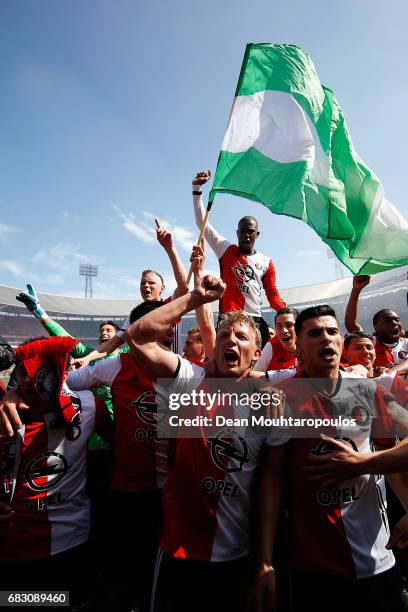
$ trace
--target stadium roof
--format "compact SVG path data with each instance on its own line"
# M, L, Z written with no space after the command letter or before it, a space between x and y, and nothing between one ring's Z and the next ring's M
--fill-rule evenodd
M41 303L45 310L54 313L61 313L71 315L100 317L119 316L126 317L129 313L141 300L116 300L92 298L82 298L39 293ZM318 301L325 302L337 297L349 294L352 286L352 277L334 281L280 290L286 302L292 305ZM393 291L406 285L408 266L401 267L372 276L369 286L364 290L365 294L379 295ZM25 311L25 307L15 300L16 296L22 289L0 285L0 304L10 306L14 309L20 309ZM264 297L264 305L267 309L269 305ZM217 304L214 304L214 309L217 310Z

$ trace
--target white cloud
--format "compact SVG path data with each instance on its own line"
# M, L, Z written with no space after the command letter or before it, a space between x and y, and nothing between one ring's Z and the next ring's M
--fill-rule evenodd
M16 276L20 277L24 275L21 266L17 261L13 260L0 260L0 268L6 269L9 272Z
M0 238L1 240L5 238L11 234L17 231L17 228L8 225L0 222Z
M132 213L124 213L121 209L114 205L114 208L120 218L121 218L123 227L129 232L134 235L142 241L146 243L150 244L155 242L155 231L147 223L143 221L139 224L135 222L136 216Z
M176 246L190 253L193 245L198 237L198 231L193 230L166 219L160 218L158 216L147 211L141 211L141 216L139 215L136 223L136 215L133 213L124 213L118 206L113 207L121 219L124 228L131 233L144 242L150 244L155 243L156 239L156 234L154 220L157 217L161 226L170 231L174 239Z
M90 261L93 263L98 262L99 258L83 253L79 244L75 244L67 240L59 243L53 246L40 249L33 257L32 260L35 263L43 264L51 268L60 272L73 272L73 266L79 263L86 263Z
M75 221L75 222L80 220L80 216L77 214L72 213L71 211L65 210L64 210L61 215L64 220L66 220Z
M173 235L176 245L178 245L186 251L191 252L193 244L195 244L198 237L198 229L197 232L197 237L191 229L188 229L181 226L173 225L169 225L169 229Z

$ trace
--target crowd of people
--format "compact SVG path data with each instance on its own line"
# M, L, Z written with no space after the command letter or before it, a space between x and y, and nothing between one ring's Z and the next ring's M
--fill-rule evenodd
M237 243L231 243L207 223L203 237L220 262L220 277L205 274L204 241L191 250L194 289L188 288L187 274L170 233L157 222L157 239L168 254L178 288L167 300L162 274L148 268L141 274L140 301L120 328L114 321L101 322L96 350L74 338L45 312L32 285L16 297L42 324L47 335L25 341L16 349L0 344L0 369L15 365L0 406L0 571L2 591L69 591L71 610L184 612L191 611L337 611L364 607L380 612L404 610L404 581L408 576L404 553L408 546L408 412L408 344L398 313L385 309L373 314L373 330L363 330L358 322L358 298L371 278L355 275L346 314L347 335L343 337L334 309L324 303L299 312L285 303L278 292L272 260L254 249L259 230L257 219L247 216L238 221ZM199 172L193 180L193 207L199 229L203 223L202 189L211 173ZM189 330L182 351L179 339L179 320L192 311L198 324ZM175 414L169 399L188 397L190 402L181 402L176 418L191 428L170 431L170 416ZM262 291L276 312L273 330L262 318ZM242 399L267 398L253 421L254 411ZM216 326L211 304L219 302Z

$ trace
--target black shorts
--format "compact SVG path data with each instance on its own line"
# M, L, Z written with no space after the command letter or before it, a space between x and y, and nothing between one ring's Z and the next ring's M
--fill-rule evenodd
M404 608L401 596L401 582L399 574L395 567L387 571L368 578L358 579L346 578L330 574L324 574L320 576L303 574L292 574L293 612L299 612L310 609L314 612L343 612L347 610L368 610L372 612L403 612Z
M95 575L91 561L89 544L85 543L46 558L0 564L0 575L1 589L9 591L15 590L20 591L69 591L70 606L55 609L67 610L85 603L92 597L95 581ZM55 608L51 606L44 609L50 610Z
M151 612L244 612L246 609L248 590L253 578L252 563L251 558L247 556L233 561L221 562L199 561L174 558L162 552L157 561L153 591Z

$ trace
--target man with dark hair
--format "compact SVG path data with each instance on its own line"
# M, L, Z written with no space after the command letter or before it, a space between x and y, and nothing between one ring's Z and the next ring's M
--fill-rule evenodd
M72 337L59 323L50 317L41 305L39 298L31 284L27 284L27 291L19 294L16 299L24 304L29 311L39 320L46 331L52 336L57 336L61 337L65 336ZM118 324L111 320L107 320L99 323L99 341L101 346L106 345L117 333L119 329ZM94 352L94 348L77 340L71 355L76 360L91 356ZM108 409L112 413L111 399L109 387L105 384L92 389L93 393L105 401ZM92 434L90 441L89 448L99 448L104 446L103 440L96 434ZM114 357L117 352L128 352L128 347L116 348L113 352L103 356L96 356L99 358ZM93 364L93 359L89 361Z
M391 368L391 371L401 374L408 374L408 339L401 337L402 328L400 318L397 313L390 309L382 309L373 315L373 323L376 339L375 345L376 353L376 360L374 365ZM353 277L353 285L349 300L346 308L345 323L348 332L362 331L362 327L357 321L357 314L359 297L362 289L368 285L370 281L370 275L357 275Z
M22 292L15 298L24 304L29 311L39 320L46 331L52 336L64 337L65 336L72 337L60 324L49 316L42 306L39 298L31 284L27 284L27 292ZM110 340L114 338L119 329L118 324L111 320L107 320L99 323L99 341L101 346L106 345ZM71 355L75 360L88 357L94 353L94 348L77 340L73 348ZM94 394L104 400L108 409L112 415L112 409L110 389L108 385L99 385L91 390ZM93 433L90 438L89 443L89 449L95 449L106 448L108 447L99 435ZM108 358L115 357L118 352L129 352L128 346L115 349L113 352L103 356L99 356L99 358ZM95 362L91 359L90 363Z
M281 370L291 368L296 365L296 358L295 354L296 346L295 322L298 314L298 310L291 308L285 307L278 310L275 316L275 335L267 343L263 348L261 355L254 368L255 371L260 371Z
M346 373L338 372L343 344L335 313L329 305L311 307L301 312L296 321L297 346L303 369L293 378L280 384L286 396L286 408L291 415L309 419L312 423L311 429L304 429L302 438L283 433L281 439L282 448L286 449L286 463L290 504L293 612L310 609L320 612L344 610L344 600L353 602L353 609L367 608L379 612L399 612L403 610L399 592L399 579L394 567L394 557L386 547L388 537L385 514L380 501L384 492L374 476L351 477L347 482L335 482L323 487L309 481L304 466L309 457L323 458L331 449L327 436L318 435L319 429L313 426L314 419L328 420L323 430L343 441L342 446L354 448L354 454L370 453L370 441L377 431L388 429L390 437L397 431L403 436L408 432L407 421L395 424L390 417L393 402L371 381L359 378L349 379ZM272 548L279 507L276 500L280 498L281 490L276 484L277 469L274 454L275 447L262 467L260 477L261 489L259 505L259 537L258 570L253 592L254 599L260 610L271 601L275 590L275 571L272 564Z
M110 489L108 512L110 531L107 561L109 573L106 579L113 578L114 610L123 611L136 607L147 612L153 573L154 560L157 550L161 508L161 491L167 471L167 440L157 440L156 423L157 419L156 396L154 384L132 355L124 353L115 358L97 361L93 366L86 366L70 373L68 381L71 388L77 390L88 389L104 383L110 387L115 418L115 427L113 471ZM135 307L130 314L130 324L141 319L164 304L159 300L148 300ZM169 351L175 334L173 327L169 326L160 337L161 345Z
M197 365L202 365L205 363L206 357L204 348L199 327L195 325L195 327L189 329L187 333L187 337L183 349L183 357L194 363Z
M345 336L344 343L344 354L349 365L352 366L360 364L366 368L368 377L375 377L374 381L388 391L395 397L398 403L402 406L406 406L408 402L408 382L396 372L383 372L384 368L378 366L374 366L376 359L376 352L373 337L365 332L354 332Z
M286 305L280 296L276 284L276 279L274 266L270 258L254 250L255 242L260 233L257 220L251 216L245 216L239 221L237 231L238 245L231 243L219 234L210 224L206 225L204 236L219 260L221 278L226 284L226 290L219 304L219 314L230 311L242 311L252 316L260 329L262 336L262 347L268 342L269 338L268 326L262 316L261 310L262 302L261 294L263 288L271 307L277 311ZM193 199L196 222L201 231L203 224L205 213L202 201L202 186L209 180L211 172L198 172L193 181Z

